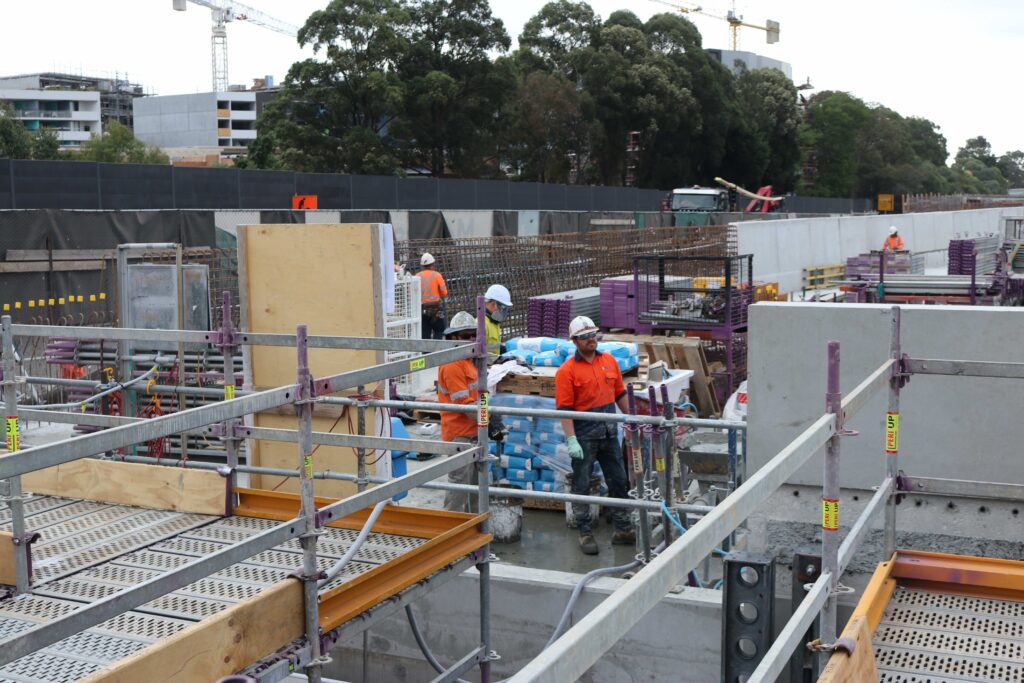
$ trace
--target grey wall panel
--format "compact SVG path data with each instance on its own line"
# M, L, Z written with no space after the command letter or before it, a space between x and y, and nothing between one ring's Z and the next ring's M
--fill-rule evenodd
M637 207L637 195L638 191L636 188L624 187L618 187L613 190L615 205L615 210L620 211L634 211Z
M460 209L467 210L476 208L476 195L477 181L461 179L445 179L439 182L439 200L441 208L455 210Z
M483 210L506 210L511 209L509 195L510 190L508 181L477 180L476 182L476 204L475 208Z
M207 208L211 209L238 208L238 174L241 172L236 169L219 169L176 167L173 172L175 200L178 208Z
M17 208L99 209L97 164L90 162L71 162L14 160L11 166L14 177L14 188Z
M7 159L0 159L0 209L9 209L14 208L13 200L14 196L11 190L12 179L11 166L11 160Z
M877 305L796 303L758 303L750 308L748 477L823 413L826 378L826 345L831 339L841 342L841 391L848 392L888 358L890 306ZM1024 422L1019 418L1024 380L927 376L914 376L901 394L899 467L917 476L1019 483L1024 480L1024 460L1020 456L1020 444L1024 442ZM921 358L1024 362L1024 344L1010 343L1024 328L1024 308L940 306L903 306L901 338L904 353ZM878 484L884 476L884 419L888 392L884 388L846 425L859 435L841 440L841 486L865 489ZM822 458L819 452L791 482L820 486L822 479Z
M352 176L352 209L387 209L394 208L397 203L397 178L388 176Z
M297 194L304 195L316 195L318 199L318 208L323 209L332 209L347 210L352 208L352 176L332 174L295 173L295 185Z
M439 208L438 189L439 180L431 178L398 178L397 183L398 209L418 209L427 210Z
M616 210L617 196L616 192L618 188L606 187L594 187L591 200L591 210L598 211L611 211Z
M162 165L136 165L101 163L98 167L99 178L100 206L105 210L162 209L174 205L171 167Z
M513 182L509 184L509 194L510 208L516 210L521 209L528 210L540 208L539 189L541 183L527 182Z
M542 183L538 185L538 202L536 207L530 207L534 209L555 210L562 210L566 209L566 194L567 186L560 184L548 184Z
M285 209L290 210L292 205L292 198L295 193L295 174L287 171L261 171L246 171L239 174L238 201L239 208Z
M565 187L566 197L565 209L572 211L587 211L591 209L592 195L596 188L589 186L569 186Z
M637 189L637 210L644 211L659 211L661 208L661 200L669 193L659 190Z

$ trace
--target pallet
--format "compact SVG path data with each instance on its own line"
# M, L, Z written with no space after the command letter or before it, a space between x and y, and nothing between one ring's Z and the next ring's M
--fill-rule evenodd
M534 395L555 398L555 376L543 375L519 375L509 374L497 386L497 391L525 395Z
M563 501L531 499L522 499L522 505L524 509L541 510L564 512L565 508L565 502Z
M803 289L818 289L831 287L833 281L844 279L846 272L846 264L832 264L834 265L817 266L803 269Z
M441 414L439 410L416 409L412 411L412 418L418 422L435 423L440 423Z
M717 417L721 410L713 385L713 378L705 356L703 347L699 339L688 337L620 334L618 335L605 335L604 340L636 343L651 362L663 361L669 369L688 369L694 371L690 393L701 417Z

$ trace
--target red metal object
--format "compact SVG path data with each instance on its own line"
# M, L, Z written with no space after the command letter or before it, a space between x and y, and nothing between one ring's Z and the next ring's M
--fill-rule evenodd
M755 199L750 201L743 212L758 212L765 213L769 212L778 206L779 202L766 199ZM772 193L772 185L761 186L757 191L756 194L762 197L771 197Z

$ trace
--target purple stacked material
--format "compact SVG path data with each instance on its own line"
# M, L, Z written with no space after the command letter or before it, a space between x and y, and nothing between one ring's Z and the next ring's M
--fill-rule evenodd
M650 332L650 325L643 325L639 322L638 299L636 289L636 281L633 275L604 278L600 284L600 308L601 326L605 328L616 328L629 329L638 332ZM646 302L658 301L658 286L657 281L647 281L645 285L648 291L646 296L641 298Z
M1002 244L1000 238L994 236L965 239L954 239L949 242L948 255L949 255L947 273L953 275L989 274L996 270L997 253Z
M922 274L924 269L924 256L914 256L909 252L884 252L885 260L885 274ZM868 276L878 276L881 256L882 252L873 251L848 258L846 262L846 277L853 278Z
M567 338L569 324L573 318L583 315L591 318L597 325L601 325L600 288L590 287L538 296L529 298L527 305L527 321L528 335L532 337L548 337Z

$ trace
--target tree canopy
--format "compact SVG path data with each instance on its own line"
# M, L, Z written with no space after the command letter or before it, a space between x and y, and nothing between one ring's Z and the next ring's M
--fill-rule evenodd
M134 163L169 164L168 155L158 148L148 146L136 138L130 129L115 121L108 121L101 136L92 135L90 139L83 142L75 157L81 160L114 163Z
M242 165L310 171L373 174L425 173L438 177L509 177L523 180L668 188L694 184L711 185L716 175L753 188L770 184L775 191L834 196L871 196L879 192L1002 192L1011 184L1024 184L1024 153L1009 151L997 158L984 138L971 139L947 167L947 140L933 122L867 103L846 92L823 91L805 101L782 71L721 64L704 49L698 29L679 12L665 12L643 21L626 9L602 19L587 2L549 1L525 24L515 51L502 22L493 16L487 0L333 0L309 18L299 33L299 43L313 48L315 56L292 65L278 97L263 111L257 137Z

